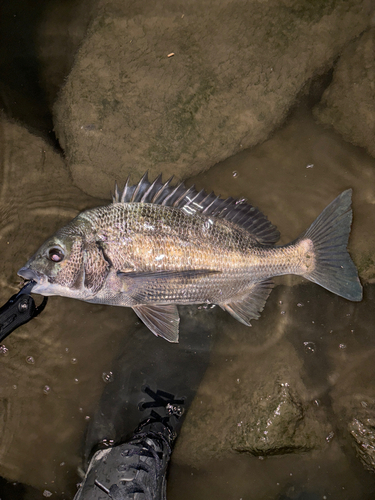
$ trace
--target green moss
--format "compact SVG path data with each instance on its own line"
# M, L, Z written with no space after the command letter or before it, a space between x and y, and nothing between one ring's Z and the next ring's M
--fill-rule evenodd
M100 126L102 126L107 117L112 115L119 109L121 102L116 99L112 99L110 100L106 98L105 98L101 100L101 106L99 106L98 113L98 117Z
M189 149L189 145L195 141L200 134L197 128L196 115L215 92L216 88L212 78L204 78L200 80L198 87L192 85L192 90L188 94L184 91L179 92L174 101L172 101L169 107L166 122L168 126L160 130L152 144L149 147L147 153L153 162L160 162L165 161L172 162L177 161L180 155Z
M296 0L292 6L286 6L280 5L274 19L269 19L268 24L265 30L265 41L272 40L272 48L276 49L277 53L286 49L301 36L301 22L308 25L318 23L324 16L329 15L337 8L341 6L346 9L353 3L346 0Z
M208 81L201 81L196 92L192 93L191 95L185 96L183 91L179 93L176 102L174 116L176 123L181 130L185 130L189 129L193 126L195 126L195 116L202 106L204 104L208 102L215 89L213 84Z
M297 18L304 21L309 22L315 22L319 20L322 16L331 14L334 9L338 7L339 4L343 4L343 0L306 0L302 1L296 2L294 6L288 8L288 11Z

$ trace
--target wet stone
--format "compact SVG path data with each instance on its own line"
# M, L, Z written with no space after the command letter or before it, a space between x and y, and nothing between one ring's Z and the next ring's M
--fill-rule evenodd
M348 429L354 440L356 451L358 456L366 469L375 471L375 399L366 398L366 400L362 400L360 405L355 412L357 416L353 417L348 424Z
M253 400L249 402L249 413L245 407L242 411L246 420L238 427L231 446L237 451L251 453L255 455L270 455L287 453L295 449L308 449L313 446L308 438L302 439L299 429L304 418L304 411L303 406L297 394L291 389L287 383L276 383L271 394L262 391L263 387L253 395Z
M102 374L102 378L103 382L108 383L109 383L113 382L114 378L114 376L112 372L111 371L109 372L103 372Z
M3 354L1 355L7 356L9 353L9 349L4 345L0 345L0 354Z

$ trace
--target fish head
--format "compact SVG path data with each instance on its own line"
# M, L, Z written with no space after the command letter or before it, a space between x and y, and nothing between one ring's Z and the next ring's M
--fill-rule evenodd
M36 283L33 288L33 293L37 293L48 296L51 295L57 295L84 299L87 294L84 284L84 245L85 241L82 234L78 234L73 231L68 231L64 228L45 241L37 251L18 272L18 275L27 280L34 280Z

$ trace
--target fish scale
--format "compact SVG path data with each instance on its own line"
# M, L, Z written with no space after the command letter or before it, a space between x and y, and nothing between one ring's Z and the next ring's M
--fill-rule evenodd
M127 244L123 254L126 261L131 259L137 249L142 260L138 263L143 270L150 270L155 263L149 256L146 248L152 249L152 254L155 258L161 255L166 256L158 262L164 265L160 269L168 268L178 270L185 269L188 265L199 269L203 264L205 268L222 269L224 263L226 267L244 267L244 258L251 248L256 246L254 238L243 229L230 226L225 219L215 219L196 213L192 215L182 213L181 210L168 207L139 204L111 206L86 212L80 216L92 222L93 229L98 228L99 235L102 229L106 232L107 241L102 245L108 247L112 244L122 244L125 240ZM140 237L143 241L143 247L139 241ZM106 208L105 217L101 215ZM231 260L226 262L223 258Z
M177 305L206 303L219 305L239 321L247 325L259 316L273 286L271 277L286 274L298 274L349 300L361 300L362 290L356 269L347 251L347 246L352 219L351 190L345 191L332 202L297 240L283 246L275 246L280 233L258 209L241 200L223 199L213 194L195 190L194 186L187 190L183 184L173 187L170 180L163 184L160 176L150 183L145 175L138 184L131 186L127 182L122 192L116 187L112 204L83 212L49 238L20 271L19 276L37 281L33 291L45 295L62 295L95 303L131 307L154 334L173 342L178 341L179 321Z

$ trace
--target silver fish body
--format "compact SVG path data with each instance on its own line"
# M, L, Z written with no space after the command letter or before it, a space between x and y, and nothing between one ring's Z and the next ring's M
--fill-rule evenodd
M288 245L275 247L279 232L260 211L250 205L230 198L225 200L182 185L172 188L159 177L151 184L145 175L136 186L126 186L122 192L116 191L112 204L83 212L47 240L36 253L18 273L22 277L37 281L33 291L45 295L61 295L96 303L131 307L153 332L173 342L178 340L179 317L176 304L218 304L244 324L250 325L250 320L259 316L272 288L272 277L285 274L301 275L350 300L361 300L362 290L355 267L346 249L351 223L351 190L347 190L334 200L300 238Z

